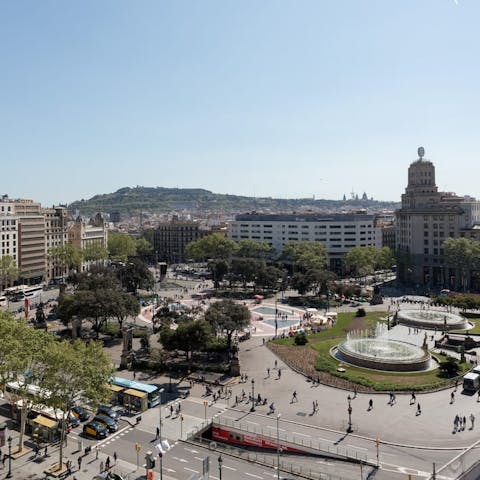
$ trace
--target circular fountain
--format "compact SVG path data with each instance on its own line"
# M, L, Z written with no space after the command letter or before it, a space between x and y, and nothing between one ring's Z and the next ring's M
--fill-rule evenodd
M340 360L354 365L378 370L395 371L419 371L429 369L431 359L430 354L419 347L405 342L375 338L359 338L345 341L339 345L334 353L335 357Z
M331 350L331 354L337 359L343 362L362 367L379 370L404 372L407 371L421 371L431 368L431 357L427 350L415 345L401 341L389 339L387 327L383 324L378 324L374 331L366 331L364 330L349 332L346 340Z
M451 313L432 310L399 310L396 315L396 319L397 323L408 326L426 329L447 330L463 330L471 328L471 326L465 318L459 315Z

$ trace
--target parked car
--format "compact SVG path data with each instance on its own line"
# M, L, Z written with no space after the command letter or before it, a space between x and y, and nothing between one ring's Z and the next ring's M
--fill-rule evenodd
M68 421L68 423L69 427L74 428L78 427L80 424L80 419L72 414L70 414L67 421Z
M102 439L106 438L108 435L108 431L106 427L98 423L92 421L84 425L83 429L83 433L88 436L95 438Z
M72 414L76 417L81 421L83 422L88 420L90 416L88 412L82 407L77 405L72 408Z
M115 432L118 430L118 426L117 422L110 417L106 415L97 414L93 419L93 422L95 422L105 426L108 430L110 432Z
M105 405L100 405L97 410L97 414L99 414L108 416L114 420L118 420L119 418L119 413L112 408L111 406Z

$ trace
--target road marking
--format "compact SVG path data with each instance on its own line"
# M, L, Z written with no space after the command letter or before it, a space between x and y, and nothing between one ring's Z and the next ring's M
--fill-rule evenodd
M188 451L195 454L200 452L197 451L197 450L185 447L184 449L187 451Z
M269 426L271 425L267 426L267 428L274 429L276 430L276 427L274 426ZM287 431L284 429L280 428L277 430L282 431Z
M350 444L345 445L356 449L363 450L367 451L369 449L362 447Z
M188 463L188 461L182 458L175 457L171 457L174 459L183 463Z
M203 461L204 458L195 456L194 458L198 460Z
M96 446L99 447L103 445L103 444L107 444L109 443L117 437L122 432L126 430L131 428L130 425L127 425L120 430L115 433L110 437L108 437L105 439L99 442L98 442Z
M258 425L260 424L255 422L249 421L247 419L246 423L249 423L254 425Z
M309 435L297 432L292 432L293 435L298 435L310 438L312 437Z
M262 474L264 474L268 476L270 476L274 478L277 478L277 474L273 474L270 472L262 471Z
M230 470L235 471L238 469L224 465L224 466L222 467Z
M190 471L195 473L199 473L199 471L186 467L184 467L185 470Z
M245 473L246 475L256 478L263 480L263 477L253 474L246 472Z

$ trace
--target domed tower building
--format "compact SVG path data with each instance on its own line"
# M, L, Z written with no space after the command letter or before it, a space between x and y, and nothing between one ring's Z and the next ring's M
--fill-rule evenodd
M408 167L408 184L401 198L401 208L396 211L396 231L397 271L399 282L427 291L432 288L446 288L455 289L459 280L459 276L454 267L447 264L444 256L443 243L446 239L463 237L476 238L480 231L480 203L471 197L462 197L450 192L439 192L435 180L435 167L431 161L424 159L425 152L422 146L418 150L418 159ZM477 289L480 285L475 285L473 271L468 280L468 286Z

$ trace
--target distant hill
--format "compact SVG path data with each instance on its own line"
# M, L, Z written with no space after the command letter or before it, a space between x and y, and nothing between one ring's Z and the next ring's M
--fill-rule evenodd
M307 198L297 199L258 198L225 194L218 194L202 189L150 187L137 186L133 188L128 187L122 188L113 193L96 195L88 200L81 200L73 202L68 206L70 211L78 210L83 215L92 215L98 212L118 212L123 215L132 215L142 212L164 212L184 210L222 212L243 212L256 210L287 211L303 208L340 210L344 208L366 208L375 210L399 208L397 202L380 202L372 200L331 200Z

